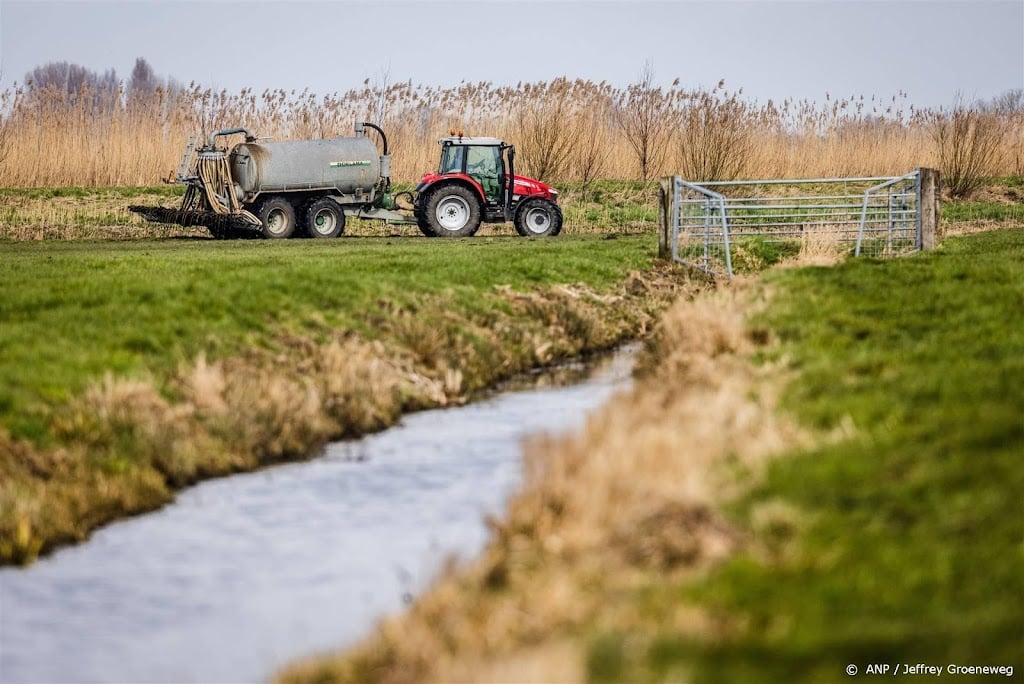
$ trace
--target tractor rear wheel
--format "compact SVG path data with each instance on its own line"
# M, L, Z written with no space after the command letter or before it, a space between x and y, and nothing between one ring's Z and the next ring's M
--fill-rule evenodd
M270 197L261 202L256 213L261 222L261 232L264 237L271 239L282 239L290 237L294 233L296 224L295 209L289 201L281 197Z
M345 213L336 201L328 197L323 197L310 203L305 210L305 226L307 234L314 238L332 238L337 237L343 233L345 225Z
M524 200L517 208L514 219L515 228L519 235L526 237L557 236L561 230L563 222L563 217L560 207L553 201L541 198L533 198Z
M466 237L474 235L480 227L482 216L480 201L470 189L459 185L446 185L432 191L425 204L426 219L433 234L439 237Z

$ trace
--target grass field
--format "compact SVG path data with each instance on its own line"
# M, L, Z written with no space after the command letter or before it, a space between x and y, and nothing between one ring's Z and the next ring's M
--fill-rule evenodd
M103 374L127 375L151 372L162 377L203 350L213 358L236 354L245 345L268 345L277 333L350 329L371 338L380 332L369 321L386 306L408 308L424 297L441 296L465 313L482 315L494 305L493 288L500 285L517 289L562 283L585 282L598 289L608 288L633 270L650 266L651 239L527 241L509 237L449 242L374 239L290 242L189 240L0 244L0 289L6 294L0 304L0 345L6 351L0 364L0 420L15 436L43 440L46 420L29 409L66 401Z
M717 639L689 639L655 629L634 661L608 636L594 639L591 655L593 681L660 680L672 672L689 671L694 682L847 681L845 666L875 663L1021 665L1024 624L1019 606L1024 593L1024 516L1020 515L1019 493L1024 487L1024 328L1018 322L1024 306L1024 232L1013 230L952 239L934 253L886 263L859 261L835 267L780 271L765 278L775 303L754 324L769 328L782 342L771 354L795 372L783 405L815 430L829 430L845 424L856 431L849 440L778 460L769 468L765 481L734 508L735 521L755 538L756 550L736 556L705 581L667 591L681 601L694 603L733 628ZM767 534L756 526L757 511L785 501L798 525Z
M159 185L135 187L0 188L0 240L26 241L60 239L126 239L210 236L206 228L187 228L170 224L148 223L126 208L131 205L158 206L180 206L185 186ZM657 182L644 183L627 181L598 180L584 185L578 182L559 184L560 201L564 214L564 232L568 234L651 232L657 227ZM346 223L345 235L366 237L391 235L420 236L416 225L386 225L379 221L358 220L350 217ZM511 224L484 224L480 235L515 235ZM412 185L395 185L394 192L412 191Z
M189 238L164 240L0 242L0 423L0 540L0 558L24 558L32 544L10 542L26 525L37 550L84 534L100 520L163 502L173 488L202 477L306 455L325 439L384 427L404 409L465 399L470 393L517 372L564 357L607 347L648 328L664 296L650 271L656 245L650 236L570 237L554 240L489 237L440 241L406 238L355 238L330 241L217 241ZM104 493L135 483L108 501L96 501L94 476L106 477ZM644 284L625 290L630 278Z

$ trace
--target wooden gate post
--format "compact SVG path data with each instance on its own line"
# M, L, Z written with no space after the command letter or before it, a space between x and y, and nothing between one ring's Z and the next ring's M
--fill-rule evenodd
M666 260L671 259L670 237L672 229L671 225L674 181L673 177L665 177L660 180L659 203L659 232L658 257Z
M935 248L939 232L940 212L940 201L939 197L940 175L938 170L930 168L919 168L920 198L920 204L919 208L921 230L919 247L923 250L929 250Z

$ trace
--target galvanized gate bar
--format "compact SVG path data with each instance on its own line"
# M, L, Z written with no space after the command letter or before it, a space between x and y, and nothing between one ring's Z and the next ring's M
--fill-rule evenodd
M854 255L888 256L916 251L923 247L921 203L936 200L922 198L921 169L898 177L779 179L689 182L677 176L665 180L666 196L671 186L671 209L666 201L663 211L664 238L667 243L671 232L671 258L713 275L732 277L736 241L761 240L788 242L827 238L838 244L850 244ZM757 194L759 185L777 188L772 195Z
M843 182L848 183L877 182L891 180L891 176L879 177L837 178L780 179L744 180L720 181L706 181L698 183L702 188L753 185L775 185L798 184L814 184Z
M869 202L871 194L908 180L915 180L914 188L915 208L912 213L914 218L918 233L915 237L915 250L919 249L920 239L920 224L917 207L921 204L916 200L920 196L918 179L920 174L917 170L901 177L893 178L872 187L864 192L864 196L860 224L855 251L855 256L860 256ZM890 195L887 243L887 247L891 250L893 224L892 195ZM909 193L905 193L897 196L905 196Z
M712 238L721 235L722 239L726 272L731 279L732 275L731 255L729 245L729 227L725 196L696 184L690 183L677 176L673 178L672 251L673 260L689 264L710 275L718 274L712 263ZM682 226L681 208L685 205L703 206L703 263L698 265L681 258L679 254L680 230ZM703 199L693 200L682 200L681 191L686 188L704 197ZM721 233L711 233L716 211L721 229Z

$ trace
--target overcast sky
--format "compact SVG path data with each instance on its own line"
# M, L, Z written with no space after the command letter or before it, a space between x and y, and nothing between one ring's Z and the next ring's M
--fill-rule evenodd
M625 85L636 80L648 60L660 85L669 85L677 76L685 87L712 86L720 80L758 101L856 95L888 97L904 90L909 102L921 107L951 104L958 92L970 101L1024 86L1024 0L935 1L823 0L812 2L750 1L698 2L513 0L450 2L396 0L297 2L123 0L119 2L67 2L0 0L0 87L8 87L38 65L65 60L101 72L114 67L121 78L127 78L137 56L146 58L158 74L238 92L242 87L342 92L389 72L391 82L410 80L415 84L446 86L465 80L510 84L566 76Z

